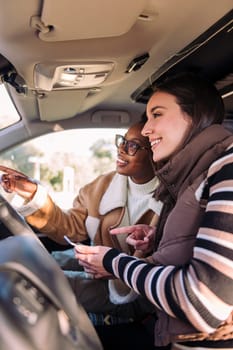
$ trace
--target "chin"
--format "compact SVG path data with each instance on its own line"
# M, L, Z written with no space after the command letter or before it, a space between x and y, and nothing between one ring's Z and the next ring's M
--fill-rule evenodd
M119 167L117 167L116 171L120 174L125 175L125 173L128 171L124 171L126 170Z
M162 161L161 157L160 157L157 155L153 155L153 160L154 162L158 162Z

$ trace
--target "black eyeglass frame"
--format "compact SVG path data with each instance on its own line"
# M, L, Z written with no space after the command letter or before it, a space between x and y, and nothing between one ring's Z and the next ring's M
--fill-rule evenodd
M115 136L115 144L117 148L122 147L124 147L125 152L130 156L134 156L137 152L138 150L149 149L149 147L143 146L141 146L136 142L132 140L126 140L124 136L117 134ZM129 149L132 149L131 150L129 153ZM121 139L121 142L118 141ZM130 145L133 146L130 148L130 146Z

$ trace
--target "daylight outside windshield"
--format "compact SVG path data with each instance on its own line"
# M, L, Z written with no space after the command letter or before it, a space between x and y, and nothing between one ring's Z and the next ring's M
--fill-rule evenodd
M2 83L0 86L0 103L1 107L0 112L0 129L2 129L19 121L20 119L20 117L11 100L8 94L4 85Z
M116 158L115 135L120 134L125 135L126 129L75 129L77 130L61 131L47 135L35 138L9 150L0 154L0 164L16 169L41 182L47 189L56 202L63 208L71 208L74 197L78 194L80 188L91 181L99 175L115 169ZM10 194L7 194L0 188L1 193L11 201L17 201L20 197L15 197Z

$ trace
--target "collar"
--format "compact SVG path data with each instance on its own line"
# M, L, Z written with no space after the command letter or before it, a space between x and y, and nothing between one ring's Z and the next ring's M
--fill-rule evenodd
M233 140L233 136L231 132L227 130L221 125L215 124L205 129L195 137L178 153L162 167L162 168L155 172L161 182L155 194L156 198L164 201L171 199L172 197L175 202L178 195L199 176L203 174L203 179L211 163L216 160L220 156Z
M103 215L116 208L121 207L125 207L127 202L128 192L128 178L127 176L116 173L113 177L111 181L100 202L99 209L99 214ZM154 200L154 198L150 198L148 201L148 207L144 209L146 211L150 209L159 214L161 209L162 203ZM143 191L147 190L151 190L151 197L153 196L153 192L157 187L159 183L156 177L147 183L142 185ZM137 185L136 188L139 189L141 185Z
M104 215L108 212L118 207L123 207L126 205L127 199L127 176L116 173L113 177L112 179L100 202L99 209L100 215Z
M138 184L132 181L132 180L129 176L128 179L128 191L135 195L136 196L140 196L149 195L149 194L154 192L155 188L157 188L159 183L159 181L157 177L155 177L151 180L146 183L142 184Z

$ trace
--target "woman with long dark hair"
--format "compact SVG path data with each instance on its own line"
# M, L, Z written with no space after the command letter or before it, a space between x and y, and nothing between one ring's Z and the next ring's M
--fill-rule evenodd
M156 175L161 183L155 191L154 197L164 203L158 224L154 229L156 249L149 259L138 259L107 247L76 247L76 256L84 267L96 277L105 276L121 279L137 293L145 296L154 304L158 318L155 322L154 339L156 347L171 343L173 348L182 350L191 349L233 349L233 325L232 320L233 298L233 134L221 125L225 116L222 98L211 82L193 73L184 73L169 78L158 84L147 105L147 121L142 131L143 135L148 137L152 149ZM145 240L152 228L145 225L136 225L111 230L112 234L128 233L127 242L135 247Z

